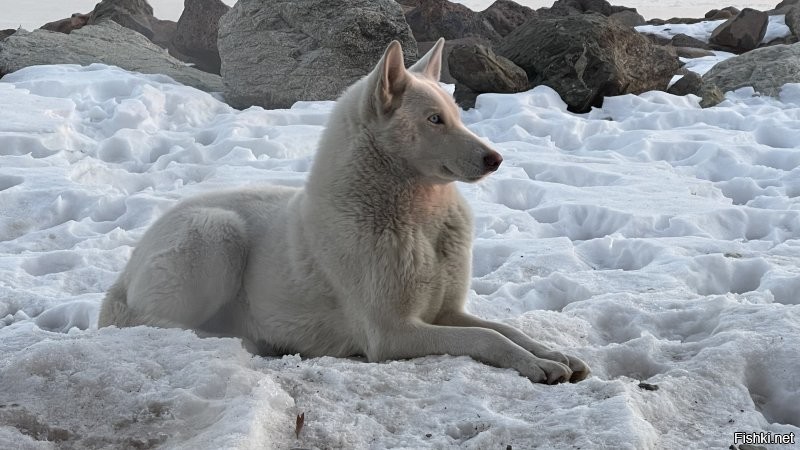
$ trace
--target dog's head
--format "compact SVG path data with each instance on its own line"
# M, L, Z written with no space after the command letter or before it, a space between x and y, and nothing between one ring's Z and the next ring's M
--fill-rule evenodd
M440 87L439 80L444 39L440 39L430 51L409 69L404 67L402 48L396 40L390 43L382 58L368 78L367 109L375 124L374 129L380 142L387 143L383 151L391 152L393 157L402 158L408 167L417 172L421 177L435 183L445 183L453 181L474 182L497 170L503 157L465 127L460 118L460 111L451 96Z

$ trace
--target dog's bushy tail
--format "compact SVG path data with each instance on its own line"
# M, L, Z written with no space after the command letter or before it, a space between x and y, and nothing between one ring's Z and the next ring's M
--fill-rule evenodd
M133 326L137 325L133 311L127 306L127 288L121 280L118 280L108 291L102 303L99 314L98 323L98 327L104 327L112 325L119 327Z

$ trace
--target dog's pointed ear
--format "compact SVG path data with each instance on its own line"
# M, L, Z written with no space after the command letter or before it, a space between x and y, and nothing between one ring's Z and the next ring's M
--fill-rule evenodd
M406 87L408 75L404 64L402 48L399 42L395 40L391 42L385 51L383 56L377 65L373 74L375 86L374 94L380 111L385 114L391 112L399 106L401 96Z
M422 74L438 82L441 74L442 56L445 40L444 38L440 38L432 48L408 70L409 71Z

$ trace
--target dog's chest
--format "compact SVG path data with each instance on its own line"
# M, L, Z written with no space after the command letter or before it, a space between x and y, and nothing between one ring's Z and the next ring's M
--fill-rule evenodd
M405 245L406 250L398 263L405 267L399 272L405 275L401 281L408 293L407 297L415 314L427 322L432 322L442 309L448 298L461 292L461 288L466 284L470 265L470 247L471 243L469 231L462 223L443 221L421 227L414 233L407 235Z

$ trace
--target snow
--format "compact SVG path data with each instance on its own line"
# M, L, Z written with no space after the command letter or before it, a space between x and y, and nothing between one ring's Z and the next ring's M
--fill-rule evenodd
M372 364L359 359L250 357L237 339L199 338L189 331L143 327L97 329L98 306L147 226L180 198L224 187L264 184L302 186L332 102L299 102L290 110L232 109L212 96L158 75L141 75L98 64L29 67L2 78L0 88L0 448L418 448L728 448L736 431L800 434L800 298L800 84L786 84L779 98L760 97L747 87L733 92L716 108L700 109L698 97L652 92L608 98L602 107L582 115L571 114L556 93L543 85L520 95L486 94L462 118L473 131L491 141L506 159L498 172L479 184L458 186L474 210L476 239L468 310L483 317L510 323L542 342L586 360L594 376L578 384L535 385L512 370L489 367L465 357L435 356ZM305 426L295 437L295 417L305 412Z

